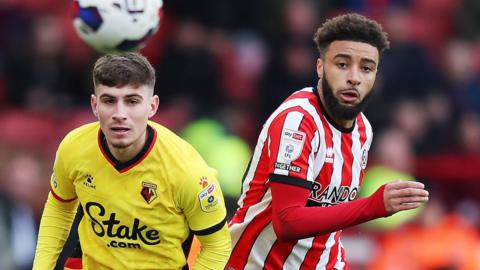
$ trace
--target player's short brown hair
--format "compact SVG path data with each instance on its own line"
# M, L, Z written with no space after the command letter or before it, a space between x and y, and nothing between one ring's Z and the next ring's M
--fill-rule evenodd
M122 87L126 85L131 85L134 87L138 87L144 85L148 85L153 90L155 82L155 70L147 59L139 53L126 53L121 55L107 54L101 57L95 62L93 70L93 78L95 86L100 84L111 87Z
M377 48L380 56L384 50L389 48L388 34L382 30L382 26L377 22L359 14L351 13L350 14L340 15L326 21L322 26L318 28L314 36L314 40L321 56L323 55L330 44L335 41L345 40L346 41L355 41L367 43Z

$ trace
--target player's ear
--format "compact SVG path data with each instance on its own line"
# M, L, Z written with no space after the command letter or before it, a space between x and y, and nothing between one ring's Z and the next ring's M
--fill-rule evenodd
M148 115L148 119L149 118L153 117L156 113L158 109L159 105L159 99L158 95L153 95L150 102L150 110Z
M318 59L317 57L316 68L317 74L319 78L321 78L323 74L323 61L321 57L319 57Z
M93 95L92 93L91 98L91 106L93 113L96 117L98 117L97 108L97 99L94 93Z

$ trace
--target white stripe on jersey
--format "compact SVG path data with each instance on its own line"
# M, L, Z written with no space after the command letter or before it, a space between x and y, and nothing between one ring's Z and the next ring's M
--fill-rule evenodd
M333 143L334 155L334 163L332 177L331 177L329 185L331 189L335 187L339 189L342 183L342 171L343 165L342 142L342 133L333 127L332 127L330 123L328 123L329 126L332 131L333 139L332 138ZM331 203L338 203L336 202L332 202L331 200Z
M268 156L271 156L271 138L269 135L268 139L268 143L267 148L268 146L267 150Z
M325 133L323 126L318 126L317 132L315 134L316 139L313 141L315 141L317 146L318 146L318 151L316 156L314 160L314 176L318 176L323 166L325 161L326 151L326 144L324 143ZM320 138L324 139L320 142Z
M230 226L230 230L232 234L232 246L234 247L239 239L240 235L236 235L235 232L242 233L251 221L255 218L257 214L262 212L270 205L271 199L271 191L269 188L267 191L260 202L256 204L251 206L248 210L245 216L245 219L243 223L237 223L233 224Z
M373 139L373 133L371 124L369 122L366 117L362 112L361 115L365 126L366 136L367 136L366 143L365 143L367 151L369 150Z
M351 190L359 185L359 181L361 166L361 156L353 155L352 173L352 177L350 186L350 190ZM352 132L352 152L355 153L361 153L362 150L361 147L359 128L356 124L355 127L353 131Z
M282 133L284 129L288 129L297 131L299 128L304 116L301 112L293 111L288 113L285 119L282 131ZM291 161L287 160L285 160L282 156L282 152L283 151L279 150L277 156L276 161L279 162L287 164L291 164ZM287 175L288 177L289 171L287 170L279 169L275 168L274 173L275 174L283 175ZM269 153L271 152L270 149L270 144L269 147ZM278 147L282 147L281 143ZM270 138L269 136L269 140L270 142ZM313 176L312 178L309 179L313 179Z
M318 263L317 266L316 270L326 270L326 265L328 264L330 253L332 246L336 243L335 238L335 236L337 232L332 232L334 233L330 233L330 235L325 245L325 249L320 257L319 265Z
M267 257L270 250L275 242L275 238L270 236L275 235L272 223L271 221L264 229L261 233L257 238L254 244L256 250L252 250L250 258L249 258L251 263L244 270L253 270L260 269L264 267L265 259Z
M308 250L312 247L314 239L314 237L311 237L307 238L298 240L297 244L293 247L292 251L287 258L287 260L285 261L283 269L299 269L307 254L304 250Z
M339 239L338 252L338 254L336 264L334 266L335 269L338 270L343 270L345 266L345 262L342 261L342 255L344 251L344 249L343 245Z
M265 145L264 143L267 136L267 131L262 130L262 131L259 137L256 148L253 154L250 166L248 172L245 176L244 183L243 181L242 188L242 193L238 200L238 203L239 207L243 207L243 200L245 199L246 193L245 191L249 189L250 184L253 179L259 163L263 148Z
M307 173L306 172L307 179L315 179L315 176L319 174L320 169L319 167L317 172L315 169L316 169L315 165L316 157L316 153L318 157L318 149L312 147L311 153L309 156L308 160L308 164ZM311 143L312 146L315 146L319 144L318 133L317 131L316 131L312 140Z

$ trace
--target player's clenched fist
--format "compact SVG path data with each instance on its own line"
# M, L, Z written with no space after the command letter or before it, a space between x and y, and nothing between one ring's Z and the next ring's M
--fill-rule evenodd
M393 214L400 211L418 208L421 204L428 201L429 192L424 189L425 188L424 184L419 182L413 181L404 181L396 180L385 185L384 194L384 200L385 208L389 214Z

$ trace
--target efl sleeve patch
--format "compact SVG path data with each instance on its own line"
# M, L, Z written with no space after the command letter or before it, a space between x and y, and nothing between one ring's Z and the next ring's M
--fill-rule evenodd
M218 209L217 205L219 204L219 196L216 191L216 187L214 183L212 183L198 193L198 198L200 203L201 209L205 212L212 212Z
M304 132L289 129L283 128L280 142L279 157L283 158L286 161L293 161L299 158L302 152L306 135Z

